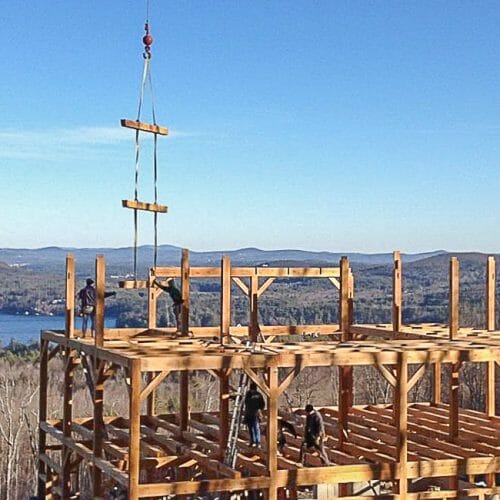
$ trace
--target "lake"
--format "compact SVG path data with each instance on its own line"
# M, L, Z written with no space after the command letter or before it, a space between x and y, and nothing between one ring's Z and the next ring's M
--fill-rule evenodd
M13 338L16 342L27 344L33 341L39 341L41 330L64 330L65 318L62 316L32 316L20 315L0 314L0 344L5 347ZM116 321L115 317L108 317L105 322L105 327L115 327ZM80 329L81 323L81 318L75 318L75 327Z

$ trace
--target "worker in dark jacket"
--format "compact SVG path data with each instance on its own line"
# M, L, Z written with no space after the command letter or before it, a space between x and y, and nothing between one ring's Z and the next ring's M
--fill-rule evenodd
M173 302L173 311L176 323L177 332L181 333L181 313L183 300L182 295L179 289L175 287L174 278L168 278L165 285L161 284L158 280L154 280L154 284L160 288L168 293Z
M324 440L326 436L323 419L319 411L315 410L311 404L307 404L305 408L306 414L306 420L304 437L304 441L301 447L300 456L300 461L303 465L305 461L305 455L308 449L314 449L318 451L322 462L326 465L330 465L328 457L324 448Z
M262 417L262 411L265 407L265 403L262 394L257 390L257 386L255 382L251 382L248 390L245 396L245 418L244 420L248 428L250 436L250 446L255 446L259 447L261 444L260 421Z
M80 312L79 314L82 318L82 332L84 338L87 332L88 323L90 319L90 323L91 334L95 333L95 319L96 297L96 290L94 286L94 282L90 277L86 281L86 287L82 288L78 293L78 299L80 303ZM104 296L107 298L116 295L116 292L106 292Z

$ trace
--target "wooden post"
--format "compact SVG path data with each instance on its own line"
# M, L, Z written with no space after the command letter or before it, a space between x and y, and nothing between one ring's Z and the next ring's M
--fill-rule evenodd
M338 442L339 448L342 449L343 443L348 440L348 412L353 403L353 366L339 366L338 375L339 373L339 393L338 400L339 414L338 427L339 431ZM343 341L349 341L352 337L350 332L349 313L349 300L350 294L349 265L348 260L345 256L340 259L340 272L341 276L340 291L339 324Z
M393 288L392 311L392 328L394 332L399 332L402 324L402 261L399 251L394 251L393 256L394 260L393 275Z
M40 341L41 350L40 361L40 374L39 397L39 422L42 423L47 420L47 404L48 370L48 341L41 338ZM38 464L38 498L46 498L46 484L45 479L48 469L44 462L39 459ZM39 455L45 454L46 450L46 432L39 426L38 435L39 433L39 439L38 448Z
M181 266L181 294L183 302L182 301L181 316L181 332L183 336L189 336L189 322L190 300L190 274L189 251L188 249L182 249Z
M189 412L189 371L185 370L180 372L180 429L185 432L188 428Z
M494 256L489 256L487 261L486 278L486 327L488 331L494 331L496 328L496 320L495 316L496 308L496 262Z
M277 469L277 447L278 431L277 427L278 419L278 400L279 396L278 383L278 367L273 366L268 369L268 385L269 389L268 404L267 441L268 467L268 472L271 479L268 494L268 499L276 499L277 497L276 477Z
M408 454L408 415L407 411L408 405L408 370L407 353L402 351L399 355L397 367L397 375L395 391L397 395L393 409L395 417L395 421L397 432L397 457L399 472L398 493L400 498L405 498L408 491L407 468Z
M486 414L490 417L496 416L496 361L488 361L486 364Z
M230 324L230 315L231 311L230 307L231 301L231 265L229 256L223 256L221 263L221 336L220 338L221 344L227 343L229 338Z
M224 458L227 442L229 427L229 399L227 396L229 393L229 371L222 369L218 372L219 376L219 455L222 460Z
M132 359L130 367L130 390L129 413L130 433L129 440L129 477L128 500L137 500L139 497L140 453L140 422L141 404L140 400L141 386L141 359Z
M154 390L147 396L146 403L146 414L149 416L154 416L156 413L156 390ZM159 372L146 372L146 385L148 385L153 381L155 377Z
M159 294L157 289L154 285L154 280L156 279L155 272L155 268L149 270L148 287L148 329L155 329L157 326L157 299Z
M451 369L449 383L450 402L449 403L449 437L451 441L455 440L459 434L459 384L460 362L451 364Z
M349 269L349 283L348 306L348 319L349 325L352 325L354 320L354 277L351 269Z
M72 411L73 388L74 368L74 351L66 347L64 354L64 383L63 406L63 434L65 438L71 439ZM66 258L66 273L65 302L66 306L65 323L65 334L66 338L74 338L74 318L75 296L75 262L72 254L68 254ZM71 450L68 446L64 444L62 450L62 498L69 498L71 489Z
M351 339L349 328L349 264L347 256L343 256L340 261L340 290L339 313L339 324L343 342Z
M73 388L75 362L75 352L67 347L65 350L64 386L63 405L63 434L66 439L71 439ZM63 444L62 459L62 498L69 498L71 490L71 449L65 444Z
M457 257L450 257L449 280L449 336L450 340L456 339L459 331L459 262Z
M65 320L65 336L68 338L74 338L74 321L75 299L75 261L72 254L68 254L66 258L66 278L65 301L66 305Z
M96 298L95 321L95 345L102 348L104 341L104 318L105 306L104 302L105 290L105 259L103 255L98 255L96 258Z
M258 338L259 325L258 324L258 296L259 280L257 275L254 270L254 274L251 276L249 293L250 321L250 340L253 342L257 342Z
M436 361L433 366L433 399L432 401L433 405L437 405L441 404L442 400L442 365L440 361Z
M103 417L104 413L104 382L102 376L105 362L94 356L94 384L93 403L94 407L93 420L93 453L95 458L102 458L103 454L103 443L105 430ZM102 495L102 473L99 467L93 466L93 494L94 498L100 498Z

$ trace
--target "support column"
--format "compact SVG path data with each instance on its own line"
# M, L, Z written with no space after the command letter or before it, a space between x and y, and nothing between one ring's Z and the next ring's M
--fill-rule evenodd
M63 434L65 438L71 438L73 388L75 353L70 349L66 347L64 354L64 383L63 406ZM66 338L74 338L74 318L75 296L75 262L72 254L68 254L66 258L66 268L65 307L66 311L65 318L65 334ZM62 453L62 494L63 498L69 498L71 489L71 449L67 446L63 444Z
M257 274L252 274L250 282L249 296L250 318L250 340L253 342L257 342L258 338L259 325L258 324L258 298L259 280Z
M277 427L278 417L278 400L279 396L278 379L278 367L270 367L268 370L268 381L269 391L268 402L267 443L268 467L268 473L271 479L267 497L268 499L273 500L277 499L277 488L276 484L277 464L277 445L278 431Z
M103 453L102 446L104 434L104 424L103 420L104 402L104 383L102 379L102 374L104 367L104 362L98 358L97 353L94 357L94 388L93 401L94 405L93 426L94 435L93 446L94 457L101 458ZM95 344L96 348L103 346L104 340L104 307L105 285L105 260L103 255L97 255L95 264L96 268L95 280L96 284L95 336ZM97 467L93 467L93 491L94 497L101 497L102 493L102 475L101 470Z
M74 321L75 299L75 261L72 254L68 254L66 258L66 277L65 300L65 333L67 338L74 338Z
M451 341L457 338L459 329L459 262L457 257L450 257L449 278L449 337Z
M496 416L496 361L488 361L486 364L486 414L490 417Z
M408 434L407 430L408 426L408 370L407 353L403 352L399 354L397 368L397 377L395 391L396 395L394 409L395 422L397 431L397 449L396 454L399 470L398 493L401 498L406 498L408 491L407 469L408 453Z
M398 250L393 253L394 262L393 273L393 287L392 310L392 328L394 332L399 332L402 324L402 263L400 253Z
M224 256L221 261L221 331L220 338L221 344L227 343L229 340L230 323L231 287L231 265L229 256Z
M93 453L95 458L102 458L103 454L103 443L105 431L104 426L104 385L103 374L105 362L94 356L94 384L93 403L94 407L93 418ZM100 498L102 495L102 473L100 468L93 466L93 493L94 498Z
M449 437L452 442L459 436L459 377L461 362L451 363L451 369L449 383L450 402L449 403Z
M47 404L48 370L48 341L41 338L40 341L40 373L39 396L39 422L41 423L47 421ZM38 462L38 498L45 499L47 494L46 487L46 482L48 469L45 463L39 459ZM39 451L39 455L45 454L46 450L46 434L39 425L38 435L39 433L39 441L38 445Z
M353 366L339 366L338 375L339 373L339 386L338 405L339 409L338 424L339 434L338 438L339 448L342 449L343 443L348 440L348 412L353 403ZM339 324L343 342L348 341L353 337L350 332L349 311L350 284L349 275L349 265L347 257L342 257L340 261L340 279L341 277L340 287Z
M352 339L349 329L349 297L350 293L349 278L349 263L347 257L343 256L340 261L340 284L339 317L339 325L342 336L342 341L346 341Z
M486 276L486 327L488 331L494 331L496 328L496 320L495 316L496 308L496 262L494 256L489 256L487 261Z
M180 372L180 427L181 431L185 431L188 429L189 417L189 371L185 370Z
M190 300L190 274L189 249L182 249L181 266L181 294L183 302L182 301L181 316L181 330L182 336L189 336L189 322Z
M148 282L148 329L155 329L157 326L157 307L158 289L154 285L154 281L156 278L155 273L156 269L152 268L149 273Z
M129 440L129 483L128 500L137 500L139 496L140 456L140 421L141 403L140 399L141 387L141 359L135 359L131 361L130 372L130 387L129 418L130 431Z
M70 439L72 430L72 413L74 372L75 364L75 352L66 347L65 354L64 385L63 410L63 433L64 437ZM62 454L62 498L69 498L71 490L71 449L63 443Z
M229 400L228 396L229 392L229 373L227 369L222 369L218 372L219 378L219 454L221 459L223 459L225 454L229 428Z
M433 385L432 404L436 406L437 405L441 404L442 400L442 365L440 361L436 361L433 366Z
M103 255L98 255L96 258L96 280L95 278L96 286L96 297L95 320L95 342L96 346L101 347L103 346L104 338L104 318L105 306L104 302L105 294L105 259Z

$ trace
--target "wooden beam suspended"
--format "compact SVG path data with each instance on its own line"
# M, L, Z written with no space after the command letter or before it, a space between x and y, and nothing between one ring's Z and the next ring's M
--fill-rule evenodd
M150 284L145 280L122 280L118 282L118 286L121 288L126 289L146 289L150 287Z
M134 129L139 130L144 132L148 132L160 135L168 135L168 129L155 124L149 124L141 121L125 119L121 119L120 122L122 127Z
M164 205L146 202L142 202L135 200L122 200L122 207L137 210L160 213L168 213L168 207Z

